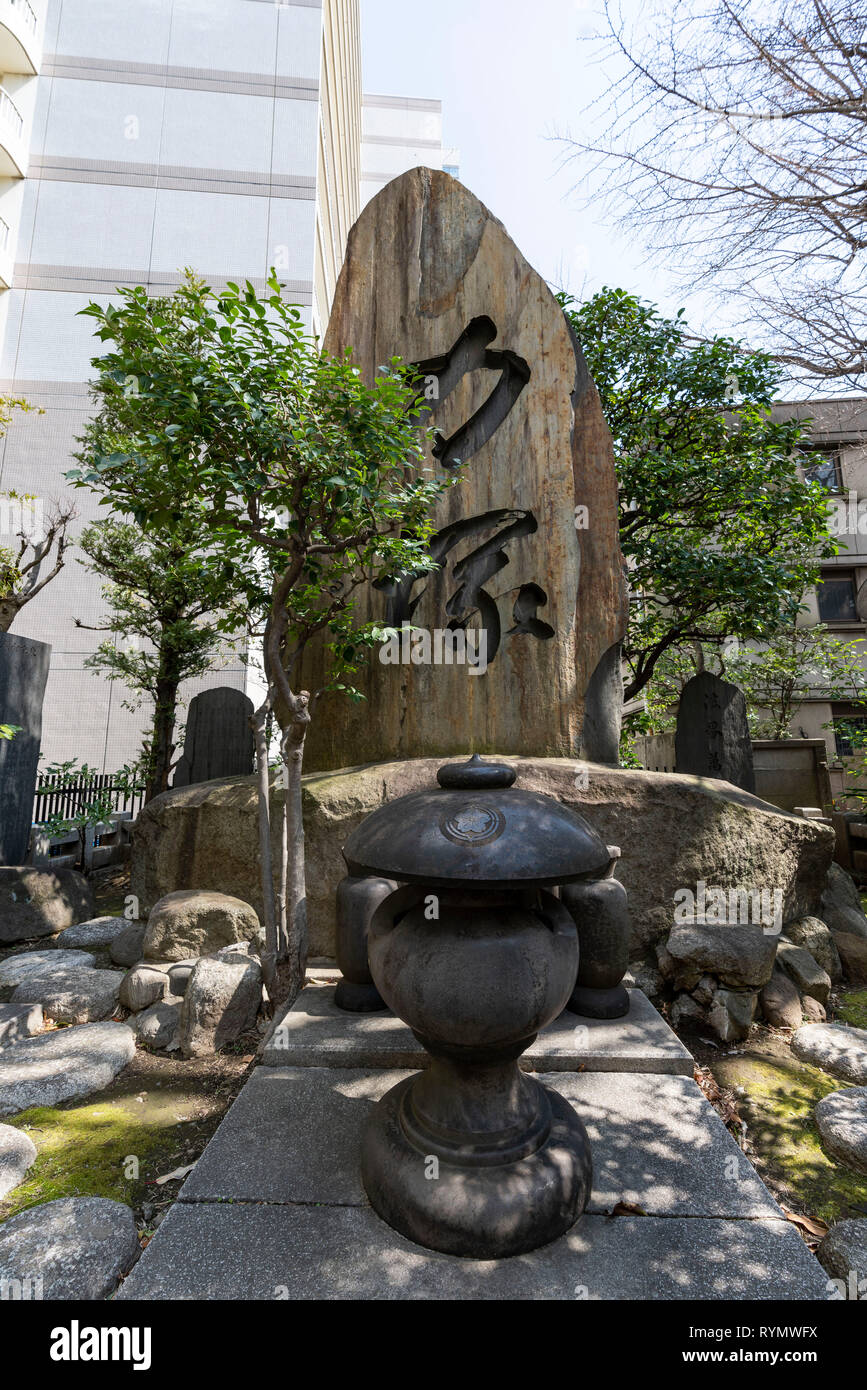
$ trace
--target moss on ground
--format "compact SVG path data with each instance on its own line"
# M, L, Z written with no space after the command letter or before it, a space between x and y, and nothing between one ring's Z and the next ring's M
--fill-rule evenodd
M30 1135L39 1153L25 1181L0 1202L0 1221L36 1204L68 1196L99 1196L126 1203L142 1220L142 1205L149 1202L158 1208L169 1204L179 1191L179 1181L158 1185L155 1179L196 1161L243 1081L250 1058L214 1058L205 1066L138 1053L135 1061L106 1091L53 1108L33 1108L5 1121Z
M719 1084L737 1091L738 1109L747 1126L746 1151L779 1200L794 1211L817 1217L829 1224L843 1219L867 1216L867 1176L856 1174L824 1153L814 1118L814 1108L818 1101L844 1084L815 1068L800 1063L787 1048L758 1041L743 1051L714 1060L713 1072Z
M850 989L841 993L836 1012L836 1020L858 1027L867 1029L867 989L856 990Z

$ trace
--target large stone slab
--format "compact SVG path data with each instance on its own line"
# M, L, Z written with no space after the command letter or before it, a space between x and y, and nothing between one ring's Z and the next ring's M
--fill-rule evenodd
M309 984L277 1022L263 1052L263 1063L272 1066L416 1067L426 1065L426 1054L407 1025L389 1011L375 1014L347 1014L334 1003L334 986ZM618 1020L585 1019L566 1011L543 1031L520 1060L524 1070L564 1070L667 1072L693 1076L694 1061L690 1053L640 990L630 991L630 1013Z
M793 1051L800 1060L818 1067L836 1077L857 1084L867 1084L867 1030L838 1023L829 1024L819 1023L806 1025L797 1030L792 1039Z
M675 892L696 889L698 881L723 888L781 890L784 922L814 912L823 892L834 843L832 827L790 815L726 784L679 775L587 765L587 787L577 785L574 760L513 758L519 786L550 795L588 817L606 842L623 848L617 871L629 894L632 923L631 958L636 959L672 927ZM178 889L208 889L241 898L264 916L259 872L256 786L253 779L236 779L170 791L151 801L139 816L133 840L131 892L137 895L144 913L161 897ZM311 955L335 957L335 907L337 886L347 870L340 849L364 817L399 796L435 785L440 758L388 763L304 777L303 794ZM272 796L275 812L283 793L275 787Z
M438 440L428 464L444 475L462 463L462 482L447 491L435 508L432 548L441 570L414 581L359 591L358 617L435 631L464 624L487 632L487 671L473 676L465 664L384 665L375 650L354 680L367 698L358 705L326 696L310 728L305 756L310 767L333 768L395 755L404 758L507 748L522 754L578 756L616 762L620 693L611 682L628 612L618 533L617 489L611 439L585 361L556 300L499 223L467 188L441 171L417 168L393 180L365 208L350 234L325 341L327 350L341 356L350 349L364 379L373 384L381 365L396 355L417 366ZM302 678L307 689L320 687L327 642L315 647Z
M637 1205L649 1215L740 1219L781 1216L779 1208L694 1081L681 1075L543 1073L537 1078L566 1097L586 1124L593 1148L594 1180L588 1211L608 1213L619 1200ZM346 1068L262 1068L252 1075L180 1192L181 1201L223 1200L292 1203L367 1204L359 1173L360 1132L369 1110L384 1093L410 1073L405 1070L371 1072Z
M11 740L0 739L0 865L23 865L27 858L32 822L41 739L43 698L50 665L51 648L48 644L7 632L0 632L0 723L16 726L19 730ZM0 920L0 940L14 940L16 937L4 937Z
M63 1101L90 1094L107 1086L131 1059L135 1051L135 1040L131 1029L121 1023L102 1022L45 1033L0 1051L0 1115L13 1115L34 1106L54 1106Z
M50 950L29 951L10 957L0 963L0 991L12 990L24 981L36 975L55 976L73 969L94 968L96 958L90 953L78 950Z
M694 1083L683 1077L545 1074L541 1079L566 1094L588 1123L597 1174L589 1212L559 1241L519 1258L488 1262L456 1258L423 1249L395 1233L368 1206L357 1171L360 1126L380 1094L407 1073L323 1068L260 1069L254 1073L184 1186L176 1203L118 1294L118 1299L489 1300L767 1299L816 1300L827 1298L827 1277L781 1212ZM608 1215L620 1200L638 1205L647 1215Z
M132 1210L120 1203L97 1197L70 1197L29 1208L0 1225L0 1287L31 1287L26 1297L50 1300L94 1300L107 1298L141 1252Z
M92 895L90 887L83 876L71 869L47 870L25 867L0 867L0 943L11 943L49 936L89 917L92 913Z

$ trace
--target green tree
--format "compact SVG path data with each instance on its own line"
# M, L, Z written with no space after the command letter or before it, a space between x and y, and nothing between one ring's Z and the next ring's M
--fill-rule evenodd
M143 289L124 290L120 305L88 306L98 337L112 348L97 361L99 396L111 409L116 441L92 452L76 480L103 489L115 511L131 516L148 532L173 525L178 505L203 506L217 555L240 556L259 566L269 591L262 646L267 695L254 720L257 748L260 844L266 939L263 966L272 1004L295 995L303 984L307 936L301 784L305 735L322 692L299 689L298 673L305 648L314 634L327 634L332 660L327 687L352 692L351 673L378 635L373 625L356 626L352 599L360 584L433 567L428 550L430 505L445 485L427 468L417 382L394 361L384 366L373 384L365 384L350 358L332 359L305 333L298 310L285 302L273 271L263 298L248 282L217 295L190 273L170 301L149 299ZM279 728L285 790L277 836L280 848L277 890L272 866L267 729L272 715Z
M691 337L682 313L667 320L650 304L621 290L605 288L582 305L560 296L594 377L613 438L620 493L620 534L633 594L625 656L629 671L624 698L632 699L645 688L661 658L673 646L722 642L728 635L760 639L795 623L803 592L817 577L818 559L837 551L827 529L828 507L819 485L801 482L797 469L798 447L809 421L772 419L771 406L781 373L767 354L750 351L735 339L719 336L706 341Z
M727 675L742 689L746 699L754 736L781 739L789 737L791 725L800 707L810 695L819 693L828 700L859 700L867 696L867 672L864 667L865 649L856 642L837 639L821 624L812 626L791 626L777 633L758 649L742 648L727 661Z
M244 631L247 612L234 565L213 563L210 532L202 508L190 502L180 509L170 529L145 532L135 523L109 519L84 529L79 544L89 560L85 567L105 580L103 594L109 611L104 621L95 628L76 619L76 626L111 633L87 659L84 665L102 671L110 681L121 680L132 694L131 709L145 699L153 704L152 725L141 754L148 800L166 790L174 760L177 713L182 682L205 673L227 641L226 630Z

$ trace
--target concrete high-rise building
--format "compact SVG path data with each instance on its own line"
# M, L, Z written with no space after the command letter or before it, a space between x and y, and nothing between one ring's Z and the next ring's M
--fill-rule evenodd
M443 126L442 105L439 100L396 96L364 94L362 105L361 199L363 206L390 181L401 174L420 165L444 169L455 177L459 176L459 158L457 150L443 147Z
M213 286L247 278L260 287L274 265L313 332L323 332L349 229L360 210L361 70L359 0L0 0L0 392L25 397L45 413L17 416L0 447L0 494L14 488L50 501L66 492L62 477L89 413L90 358L100 351L90 320L77 316L90 300L108 304L119 286L143 285L154 294L170 293L190 265ZM18 616L13 631L52 643L53 657L45 708L43 752L47 760L74 757L109 772L136 756L149 712L126 710L127 692L84 665L103 634L76 629L75 620L98 625L104 612L99 583L76 562L73 550L62 573ZM245 686L250 677L236 655L187 689L184 696L211 685ZM87 493L79 492L80 526L104 514Z

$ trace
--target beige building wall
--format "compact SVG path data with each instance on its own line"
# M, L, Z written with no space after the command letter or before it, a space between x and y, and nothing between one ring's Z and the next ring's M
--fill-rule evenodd
M324 336L337 279L342 265L348 234L360 211L360 165L362 88L361 65L360 10L358 0L326 0L323 11L322 50L317 166L317 212L316 219L313 308L313 332Z

